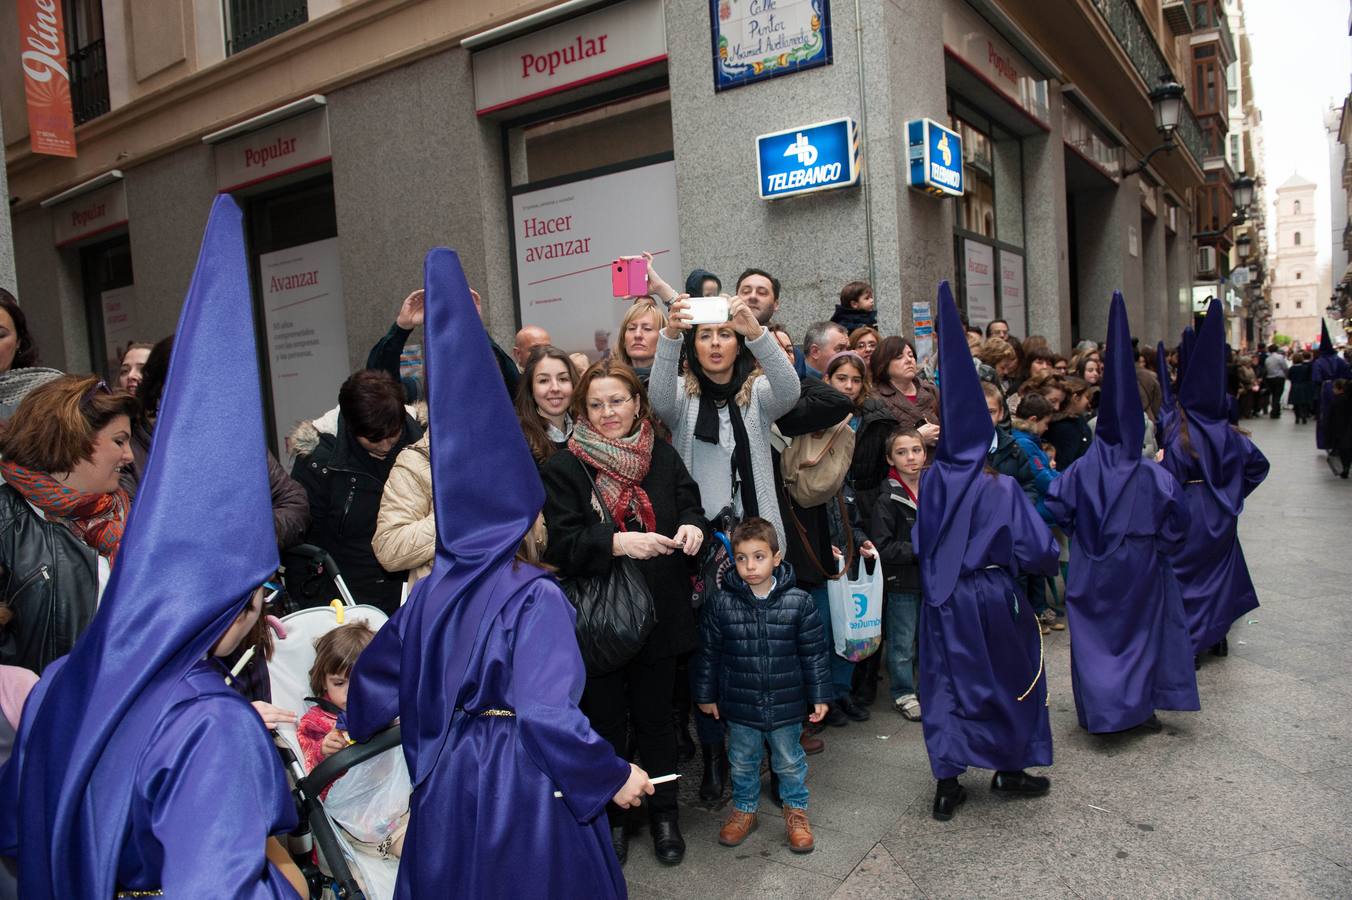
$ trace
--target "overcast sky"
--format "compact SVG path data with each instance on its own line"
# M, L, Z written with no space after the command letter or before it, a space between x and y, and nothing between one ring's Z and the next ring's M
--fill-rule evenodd
M1262 113L1266 154L1266 178L1269 202L1275 197L1274 190L1296 172L1320 185L1316 194L1320 238L1320 262L1321 268L1331 255L1330 182L1329 160L1323 121L1324 112L1331 104L1340 106L1348 93L1352 74L1352 37L1348 36L1349 0L1244 0L1245 20L1253 51L1252 70L1256 102ZM1269 211L1268 228L1273 228L1274 218ZM1339 241L1344 221L1338 220Z

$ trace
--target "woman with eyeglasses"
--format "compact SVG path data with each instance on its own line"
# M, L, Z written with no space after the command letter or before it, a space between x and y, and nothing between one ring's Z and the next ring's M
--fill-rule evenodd
M694 649L697 640L687 560L696 556L704 542L707 528L698 487L675 450L655 436L647 394L632 368L611 358L591 366L580 378L572 399L574 428L566 448L550 455L541 472L546 494L544 514L548 538L545 561L558 569L559 577L608 576L617 557L634 558L653 598L657 623L636 656L616 672L588 674L580 706L597 733L610 742L619 757L628 758L628 732L632 724L642 767L654 777L678 770L678 750L671 712L677 657ZM647 805L655 852L660 863L680 864L686 848L678 826L676 782L659 785ZM622 808L608 805L612 845L622 865L627 857L628 841Z
M136 400L126 393L114 392L97 377L66 375L33 389L21 402L0 438L0 599L0 664L17 665L39 672L70 649L90 621L116 559L130 504L128 495L119 485L119 474L131 460L131 423L139 408Z

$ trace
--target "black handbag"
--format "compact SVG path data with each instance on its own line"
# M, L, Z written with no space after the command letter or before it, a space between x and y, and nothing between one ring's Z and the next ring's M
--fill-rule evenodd
M621 668L637 655L656 624L656 612L652 595L634 560L625 556L613 558L610 573L604 576L581 576L560 578L560 585L576 611L575 633L587 673L594 676L607 674ZM600 509L602 520L613 524L613 519L605 507L586 466L579 460Z

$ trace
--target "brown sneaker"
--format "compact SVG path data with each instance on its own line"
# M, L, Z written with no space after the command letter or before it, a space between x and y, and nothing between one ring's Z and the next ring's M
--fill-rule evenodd
M809 735L805 729L800 736L800 744L806 755L814 755L822 752L825 748L825 740Z
M808 853L813 851L815 844L808 818L805 810L786 806L783 810L787 836L790 850L795 853Z
M749 813L733 808L719 833L719 843L724 846L735 847L741 844L758 826L756 813Z

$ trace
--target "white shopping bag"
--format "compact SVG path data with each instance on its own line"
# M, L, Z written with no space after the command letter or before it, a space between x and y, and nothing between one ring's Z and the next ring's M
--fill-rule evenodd
M880 648L882 637L882 617L884 594L884 577L881 561L875 558L861 558L853 574L846 572L841 578L827 582L835 654L853 662L858 662L870 656ZM837 559L838 571L843 571L844 559Z
M349 770L332 784L322 804L330 816L358 841L378 845L400 825L400 819L408 812L411 784L402 747L396 746Z

